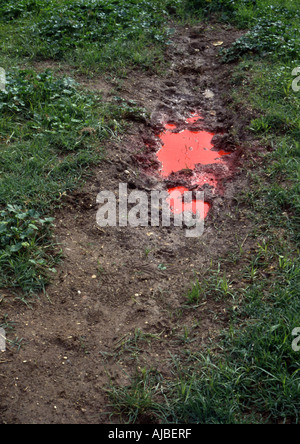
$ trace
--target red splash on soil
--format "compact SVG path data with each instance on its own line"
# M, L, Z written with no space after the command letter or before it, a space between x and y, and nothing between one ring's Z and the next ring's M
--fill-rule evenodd
M225 156L230 155L230 153L223 150L221 150L218 152L220 156Z
M210 185L211 187L216 188L218 187L218 181L213 173L201 173L195 172L193 176L191 181L191 185L195 185L202 186L206 184Z

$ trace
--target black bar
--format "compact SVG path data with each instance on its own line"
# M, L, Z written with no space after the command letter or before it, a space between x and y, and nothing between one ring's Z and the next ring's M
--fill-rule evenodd
M101 435L101 439L103 438L107 442L112 442L118 440L126 440L130 442L144 443L149 442L157 443L162 442L169 442L172 440L179 442L188 442L197 437L196 430L197 426L183 425L100 425Z

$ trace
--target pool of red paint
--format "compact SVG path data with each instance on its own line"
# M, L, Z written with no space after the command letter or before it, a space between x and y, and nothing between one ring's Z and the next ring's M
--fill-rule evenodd
M185 169L194 170L197 164L206 165L215 164L224 162L224 156L230 154L222 150L218 151L213 150L214 146L212 140L215 134L211 132L195 130L191 129L191 125L197 123L202 117L199 113L194 113L184 122L190 127L176 132L177 126L171 123L166 123L164 127L166 129L158 136L162 144L161 148L157 153L157 157L161 164L160 174L165 178L169 177L173 172L175 173ZM179 191L182 196L175 199L169 198L168 200L171 210L175 215L185 211L191 211L196 214L196 200L186 204L183 199L183 195L188 189L184 187L177 187L168 190L169 194L173 191ZM214 188L218 186L218 179L212 174L208 174L195 173L191 184L200 186L207 184ZM200 218L205 218L209 212L210 206L206 201L204 207L203 213Z
M194 169L196 165L200 163L205 165L208 164L215 163L220 156L217 151L210 151L213 146L211 142L214 134L203 131L194 132L189 130L184 130L178 133L167 131L159 136L164 146L157 152L157 156L162 165L161 174L165 177L169 176L172 172L177 172L183 169Z
M165 131L158 135L162 143L162 148L158 151L157 156L162 165L160 172L162 176L167 177L173 172L177 172L185 169L189 169L193 170L197 164L205 165L222 162L222 158L229 153L222 151L212 151L213 146L212 141L214 133L203 131L193 131L189 129L185 129L179 132L175 132L176 125L170 124L165 124ZM193 123L195 118L197 117L192 117ZM199 115L196 121L199 120Z

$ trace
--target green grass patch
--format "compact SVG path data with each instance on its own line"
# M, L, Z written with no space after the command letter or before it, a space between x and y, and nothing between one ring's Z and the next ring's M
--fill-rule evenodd
M105 107L99 97L92 96L79 90L77 85L69 78L55 79L49 71L38 74L31 70L16 70L7 74L6 92L0 92L0 106L1 110L0 129L0 169L1 173L0 204L4 205L8 203L21 205L25 204L35 209L44 210L64 192L74 187L86 168L97 161L102 157L101 141L114 134L115 129L121 127L116 119L121 119L121 112L114 106Z
M8 55L16 59L25 57L31 60L51 59L56 60L64 60L83 70L91 72L110 69L114 71L120 72L136 65L148 68L153 67L153 62L162 59L162 49L169 39L170 29L165 25L171 13L175 13L182 1L178 0L174 2L167 0L160 1L134 0L64 0L60 1L54 0L47 2L43 0L24 0L20 2L11 1L0 4L0 8L3 25L2 34L2 48L3 56Z
M272 148L272 152L266 152L259 155L259 164L263 166L256 172L252 172L253 186L251 192L246 194L248 203L257 215L263 216L263 220L268 229L271 225L280 226L286 230L289 237L296 241L295 248L299 247L299 231L300 191L299 187L300 127L300 101L299 92L294 91L292 85L295 78L292 73L295 66L294 62L282 63L277 60L272 62L268 61L251 62L247 61L242 61L236 70L238 79L233 82L236 89L233 95L236 102L242 103L244 95L247 91L248 102L256 111L259 116L251 121L249 129L262 143L268 145Z

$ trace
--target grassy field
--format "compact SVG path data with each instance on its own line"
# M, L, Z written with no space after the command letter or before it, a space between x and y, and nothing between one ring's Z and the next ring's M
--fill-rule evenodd
M135 0L123 1L94 1L54 0L49 1L39 0L23 0L17 4L14 0L0 2L2 22L1 31L2 51L3 60L9 65L17 61L48 60L65 61L79 68L82 72L89 73L112 70L119 73L134 65L143 66L148 69L161 57L161 47L168 39L170 31L165 25L165 19L171 13L175 13L182 1L172 2L168 0L158 1Z
M223 62L232 64L232 95L236 103L246 104L259 112L249 128L263 146L273 148L259 152L260 162L249 173L251 188L238 198L238 206L243 207L254 226L255 251L249 255L241 246L225 258L220 258L220 265L233 271L236 284L230 282L219 270L210 270L210 277L196 284L187 295L187 301L191 306L209 295L231 299L230 326L210 348L198 354L190 353L187 345L182 356L173 357L173 378L167 381L154 369L139 370L129 387L111 386L109 390L113 411L129 422L137 422L141 414L150 414L164 422L193 423L299 422L300 392L300 352L292 349L293 329L300 327L299 222L300 93L294 69L300 65L299 6L295 0L214 0L151 0L115 0L107 1L51 0L0 0L0 64L7 72L6 90L0 93L0 287L22 289L25 298L37 291L44 290L61 257L52 234L53 215L64 193L73 190L87 177L89 168L103 160L102 142L126 130L128 111L141 112L127 104L114 103L106 104L100 96L88 92L68 77L57 77L49 71L35 72L34 63L47 60L70 67L71 71L91 76L98 72L118 76L126 75L133 68L161 71L163 67L163 51L172 34L168 19L190 22L216 20L248 31L229 48L220 52Z

